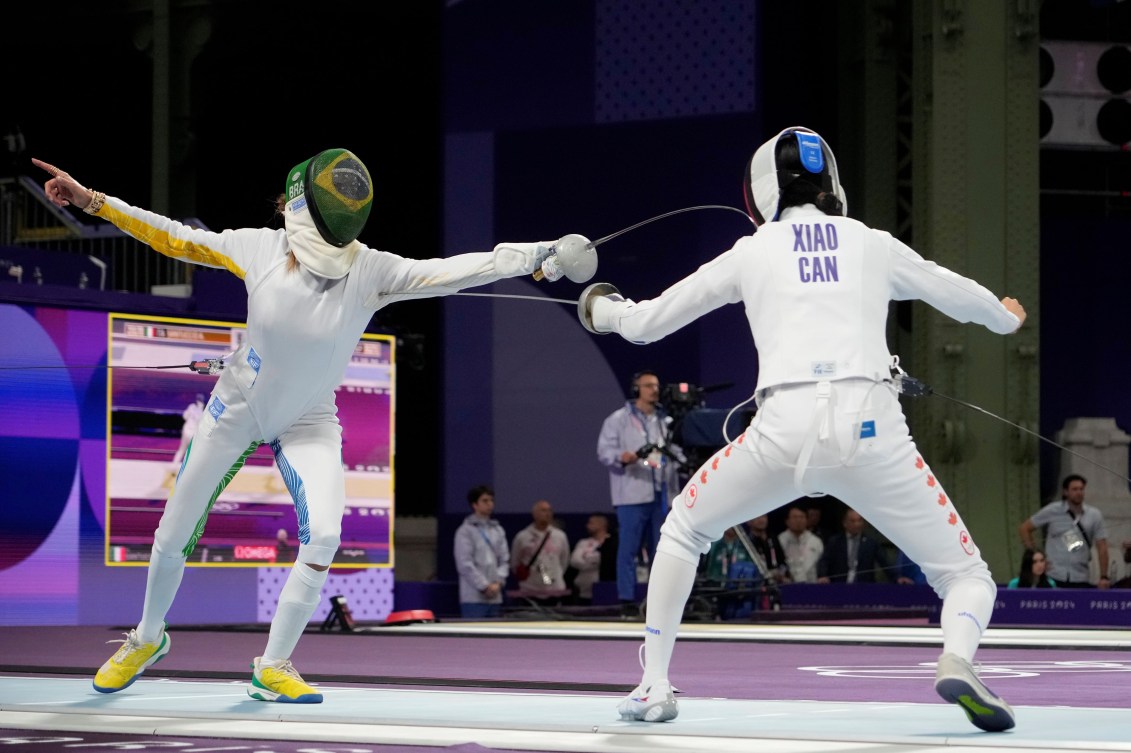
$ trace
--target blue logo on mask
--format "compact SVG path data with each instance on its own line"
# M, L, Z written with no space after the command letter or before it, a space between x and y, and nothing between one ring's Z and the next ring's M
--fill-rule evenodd
M798 142L801 162L807 171L819 175L824 169L824 158L820 138L815 134L795 132Z

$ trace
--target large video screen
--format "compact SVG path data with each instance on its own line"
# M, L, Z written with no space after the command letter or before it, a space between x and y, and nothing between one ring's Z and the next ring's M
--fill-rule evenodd
M106 564L123 566L148 564L154 532L196 424L219 376L190 371L189 363L225 358L241 346L246 330L243 324L198 320L113 314L109 315L106 516ZM367 334L358 342L336 397L343 438L342 462L345 471L346 505L342 525L342 542L332 566L343 568L391 567L393 506L394 337ZM213 503L202 535L187 564L208 567L259 566L292 562L299 546L295 505L277 468L268 443L259 446ZM185 368L153 368L181 365Z

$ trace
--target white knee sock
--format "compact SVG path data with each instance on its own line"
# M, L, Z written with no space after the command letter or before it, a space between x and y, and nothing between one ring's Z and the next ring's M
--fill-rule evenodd
M650 573L647 594L645 625L645 665L641 685L646 688L657 680L667 679L670 661L685 605L693 587L697 566L662 550L656 554Z
M322 588L328 576L328 570L316 570L303 563L295 563L280 595L275 615L272 621L266 648L263 655L263 663L277 662L289 659L297 643L319 603Z
M968 661L972 661L982 635L988 626L996 598L996 589L981 579L975 578L958 581L949 589L943 603L940 620L944 643L943 648L944 653L952 653Z
M165 555L154 545L151 553L141 621L137 628L138 638L147 643L156 641L162 630L167 613L171 606L181 583L185 566L186 558L180 555L172 556Z

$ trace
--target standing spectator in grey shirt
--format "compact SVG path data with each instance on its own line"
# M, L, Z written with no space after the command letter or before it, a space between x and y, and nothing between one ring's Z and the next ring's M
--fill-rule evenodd
M1047 575L1062 587L1089 587L1110 588L1108 550L1103 515L1099 509L1084 504L1086 480L1077 473L1065 477L1062 486L1063 499L1046 505L1019 526L1021 540L1027 549L1036 549L1033 534L1037 528L1045 528L1045 552L1048 563ZM1090 583L1090 569L1091 549L1094 544L1097 552L1099 569L1099 583Z
M468 490L468 502L472 511L456 531L454 543L454 557L459 577L459 593L462 618L479 618L500 616L503 599L503 588L510 569L510 557L506 534L500 523L492 517L494 506L494 492L489 486L481 485Z

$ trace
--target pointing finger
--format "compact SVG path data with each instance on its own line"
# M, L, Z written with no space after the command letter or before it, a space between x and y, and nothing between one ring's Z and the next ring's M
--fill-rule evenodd
M33 157L32 159L32 163L51 174L53 178L56 177L62 172L55 166Z

